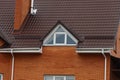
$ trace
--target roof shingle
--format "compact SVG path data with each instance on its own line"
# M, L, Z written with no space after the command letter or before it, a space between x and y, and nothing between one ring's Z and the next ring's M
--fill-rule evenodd
M13 0L0 0L0 36L6 41L11 44L12 44L13 40L14 40L14 36L12 35L13 31L14 16L14 6L15 8L14 4L15 6L15 1Z
M56 23L59 20L63 22L71 31L72 29L73 34L77 34L78 38L81 38L82 35L85 38L83 42L81 43L79 43L79 47L91 47L91 48L95 47L99 48L104 47L113 47L114 41L114 37L115 37L119 21L120 13L120 0L49 0L35 0L35 6L38 10L37 14L34 16L29 15L22 29L21 30L21 35L31 35L36 36L36 35L40 38L44 37L49 31ZM99 36L95 38L94 36ZM89 39L87 38L88 36L89 38ZM107 38L110 37L112 38Z
M16 40L12 46L13 47L20 47L20 43L25 43L23 44L25 47L29 47L30 45L34 45L34 43L26 44L27 41L32 41L32 39L35 39L36 40L35 44L39 44L41 45L43 37L50 31L57 22L57 21L61 21L66 27L70 29L73 34L75 35L80 39L81 37L85 39L83 41L79 43L78 47L83 48L96 48L94 47L100 48L107 47L105 48L110 48L114 47L114 42L116 34L118 28L120 13L120 0L35 0L34 6L35 4L35 6L38 10L37 14L33 16L33 15L28 14L28 15L23 25L18 34L15 35L16 39ZM0 8L0 10L3 10L4 14L2 12L0 15L4 15L7 15L7 21L5 17L5 16L4 17L2 22L2 25L7 26L6 28L11 30L11 28L7 28L12 25L13 25L13 17L9 17L14 14L10 11L14 9L15 8L9 9L7 5L7 7L3 5L0 6L4 7L4 10ZM9 6L13 6L11 2L7 2L8 0L0 0L2 2L11 3ZM6 13L7 9L10 13L11 14ZM37 45L33 46L35 47L39 46ZM14 0L9 0L11 1L13 1Z

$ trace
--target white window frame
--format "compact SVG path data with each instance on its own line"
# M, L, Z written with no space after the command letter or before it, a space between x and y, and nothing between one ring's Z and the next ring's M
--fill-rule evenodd
M3 74L0 74L1 78L1 80L3 80Z
M56 32L55 31L54 35L53 39L54 37L53 41L53 45L66 45L67 40L66 42L67 38L67 34L64 32ZM60 35L58 34L64 34L65 35L64 39L65 37L64 42L65 43L57 43L56 40L56 38L57 40L56 35Z

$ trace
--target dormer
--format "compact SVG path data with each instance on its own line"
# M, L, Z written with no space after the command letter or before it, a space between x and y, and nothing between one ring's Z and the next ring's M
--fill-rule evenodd
M44 46L76 46L78 42L78 40L70 33L72 32L70 32L65 28L66 27L61 24L57 24L59 25L56 25L54 29L48 34L43 43Z

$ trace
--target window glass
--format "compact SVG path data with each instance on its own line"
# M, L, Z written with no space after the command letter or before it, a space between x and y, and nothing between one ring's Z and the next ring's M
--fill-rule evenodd
M45 80L53 80L53 76L45 76Z
M75 80L74 77L75 76L66 76L66 80Z
M76 44L71 38L67 35L67 44Z
M49 44L53 44L53 36L51 37L50 38L46 43Z
M56 75L55 80L64 80L64 77L60 76L59 77L57 76Z
M64 30L60 27L59 27L56 32L64 32Z
M45 76L44 80L75 80L75 77L73 76L55 76L49 75L51 76L48 75L46 76Z
M2 80L3 75L1 73L0 76L0 80Z
M56 34L56 44L64 44L65 40L65 34Z

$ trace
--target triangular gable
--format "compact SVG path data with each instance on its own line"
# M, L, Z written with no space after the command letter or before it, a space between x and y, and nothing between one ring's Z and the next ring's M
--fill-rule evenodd
M68 46L72 45L76 45L78 42L78 41L66 28L60 23L58 23L54 28L46 37L43 42L44 47L45 46L47 46L51 45L49 46L54 45L70 45Z

